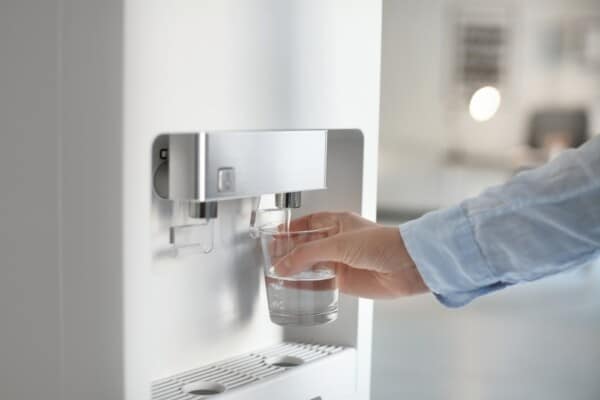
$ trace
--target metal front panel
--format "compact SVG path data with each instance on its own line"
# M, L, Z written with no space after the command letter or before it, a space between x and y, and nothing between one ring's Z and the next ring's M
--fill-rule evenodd
M168 138L168 182L154 182L159 187L164 188L170 200L181 200L210 201L229 199L238 199L276 193L307 191L326 188L327 142L327 130L306 130L304 131L231 131L160 135Z
M256 131L207 133L206 170L206 200L240 198L265 194L323 189L326 187L327 130L313 130L311 131ZM233 171L235 185L228 191L219 191L219 175L224 170Z
M205 158L204 154L205 148L205 133L191 133L189 134L177 134L169 135L168 153L169 161L169 177L168 190L169 198L173 200L191 200L195 199L202 200L205 195L204 189L205 185Z

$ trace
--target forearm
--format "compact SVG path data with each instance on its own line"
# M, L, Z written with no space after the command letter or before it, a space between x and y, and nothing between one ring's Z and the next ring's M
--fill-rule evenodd
M580 265L598 256L600 247L600 137L577 150L568 151L546 166L519 174L504 185L490 189L478 196L449 209L435 212L401 226L400 230L409 252L429 288L448 306L459 306L482 294L519 282L533 280Z

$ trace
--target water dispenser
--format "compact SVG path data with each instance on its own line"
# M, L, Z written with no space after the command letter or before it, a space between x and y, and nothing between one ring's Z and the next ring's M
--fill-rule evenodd
M307 130L302 131L240 131L161 134L154 142L154 173L153 182L156 195L173 202L172 223L170 230L170 243L177 248L199 246L205 253L213 249L213 225L218 213L218 203L222 201L249 198L257 198L266 194L274 194L277 208L300 208L302 191L326 189L327 130Z
M7 29L1 40L0 105L3 150L2 253L0 361L0 399L25 400L41 395L48 400L176 400L219 399L364 400L369 397L372 301L339 295L336 320L315 326L275 325L270 316L258 227L291 213L293 217L321 210L352 211L374 219L376 206L381 57L382 3L374 0L209 2L193 0L31 1L8 0L0 9L0 27Z
M364 378L370 352L370 308L366 301L340 295L338 312L330 323L311 326L276 326L269 318L262 268L263 259L259 243L251 233L262 207L287 212L292 208L294 218L320 210L362 212L363 136L359 130L272 130L240 131L206 131L194 133L165 133L157 136L152 145L152 229L154 285L152 299L156 319L161 322L154 333L157 337L152 400L164 400L210 398L236 399L259 398L281 398L302 400L358 398L357 380Z

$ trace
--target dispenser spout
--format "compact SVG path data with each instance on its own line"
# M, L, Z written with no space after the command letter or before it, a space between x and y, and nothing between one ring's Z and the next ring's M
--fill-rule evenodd
M290 208L301 208L301 192L287 192L285 193L279 193L275 195L275 203L277 207L281 209Z
M188 210L189 216L196 219L212 219L217 218L218 202L190 202Z

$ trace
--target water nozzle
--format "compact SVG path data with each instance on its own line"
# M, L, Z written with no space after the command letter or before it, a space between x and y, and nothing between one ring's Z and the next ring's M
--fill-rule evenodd
M279 193L275 195L275 203L277 207L281 209L286 208L301 208L301 192L287 192L285 193Z
M190 202L188 211L189 217L197 219L213 219L217 217L218 203L216 202Z

